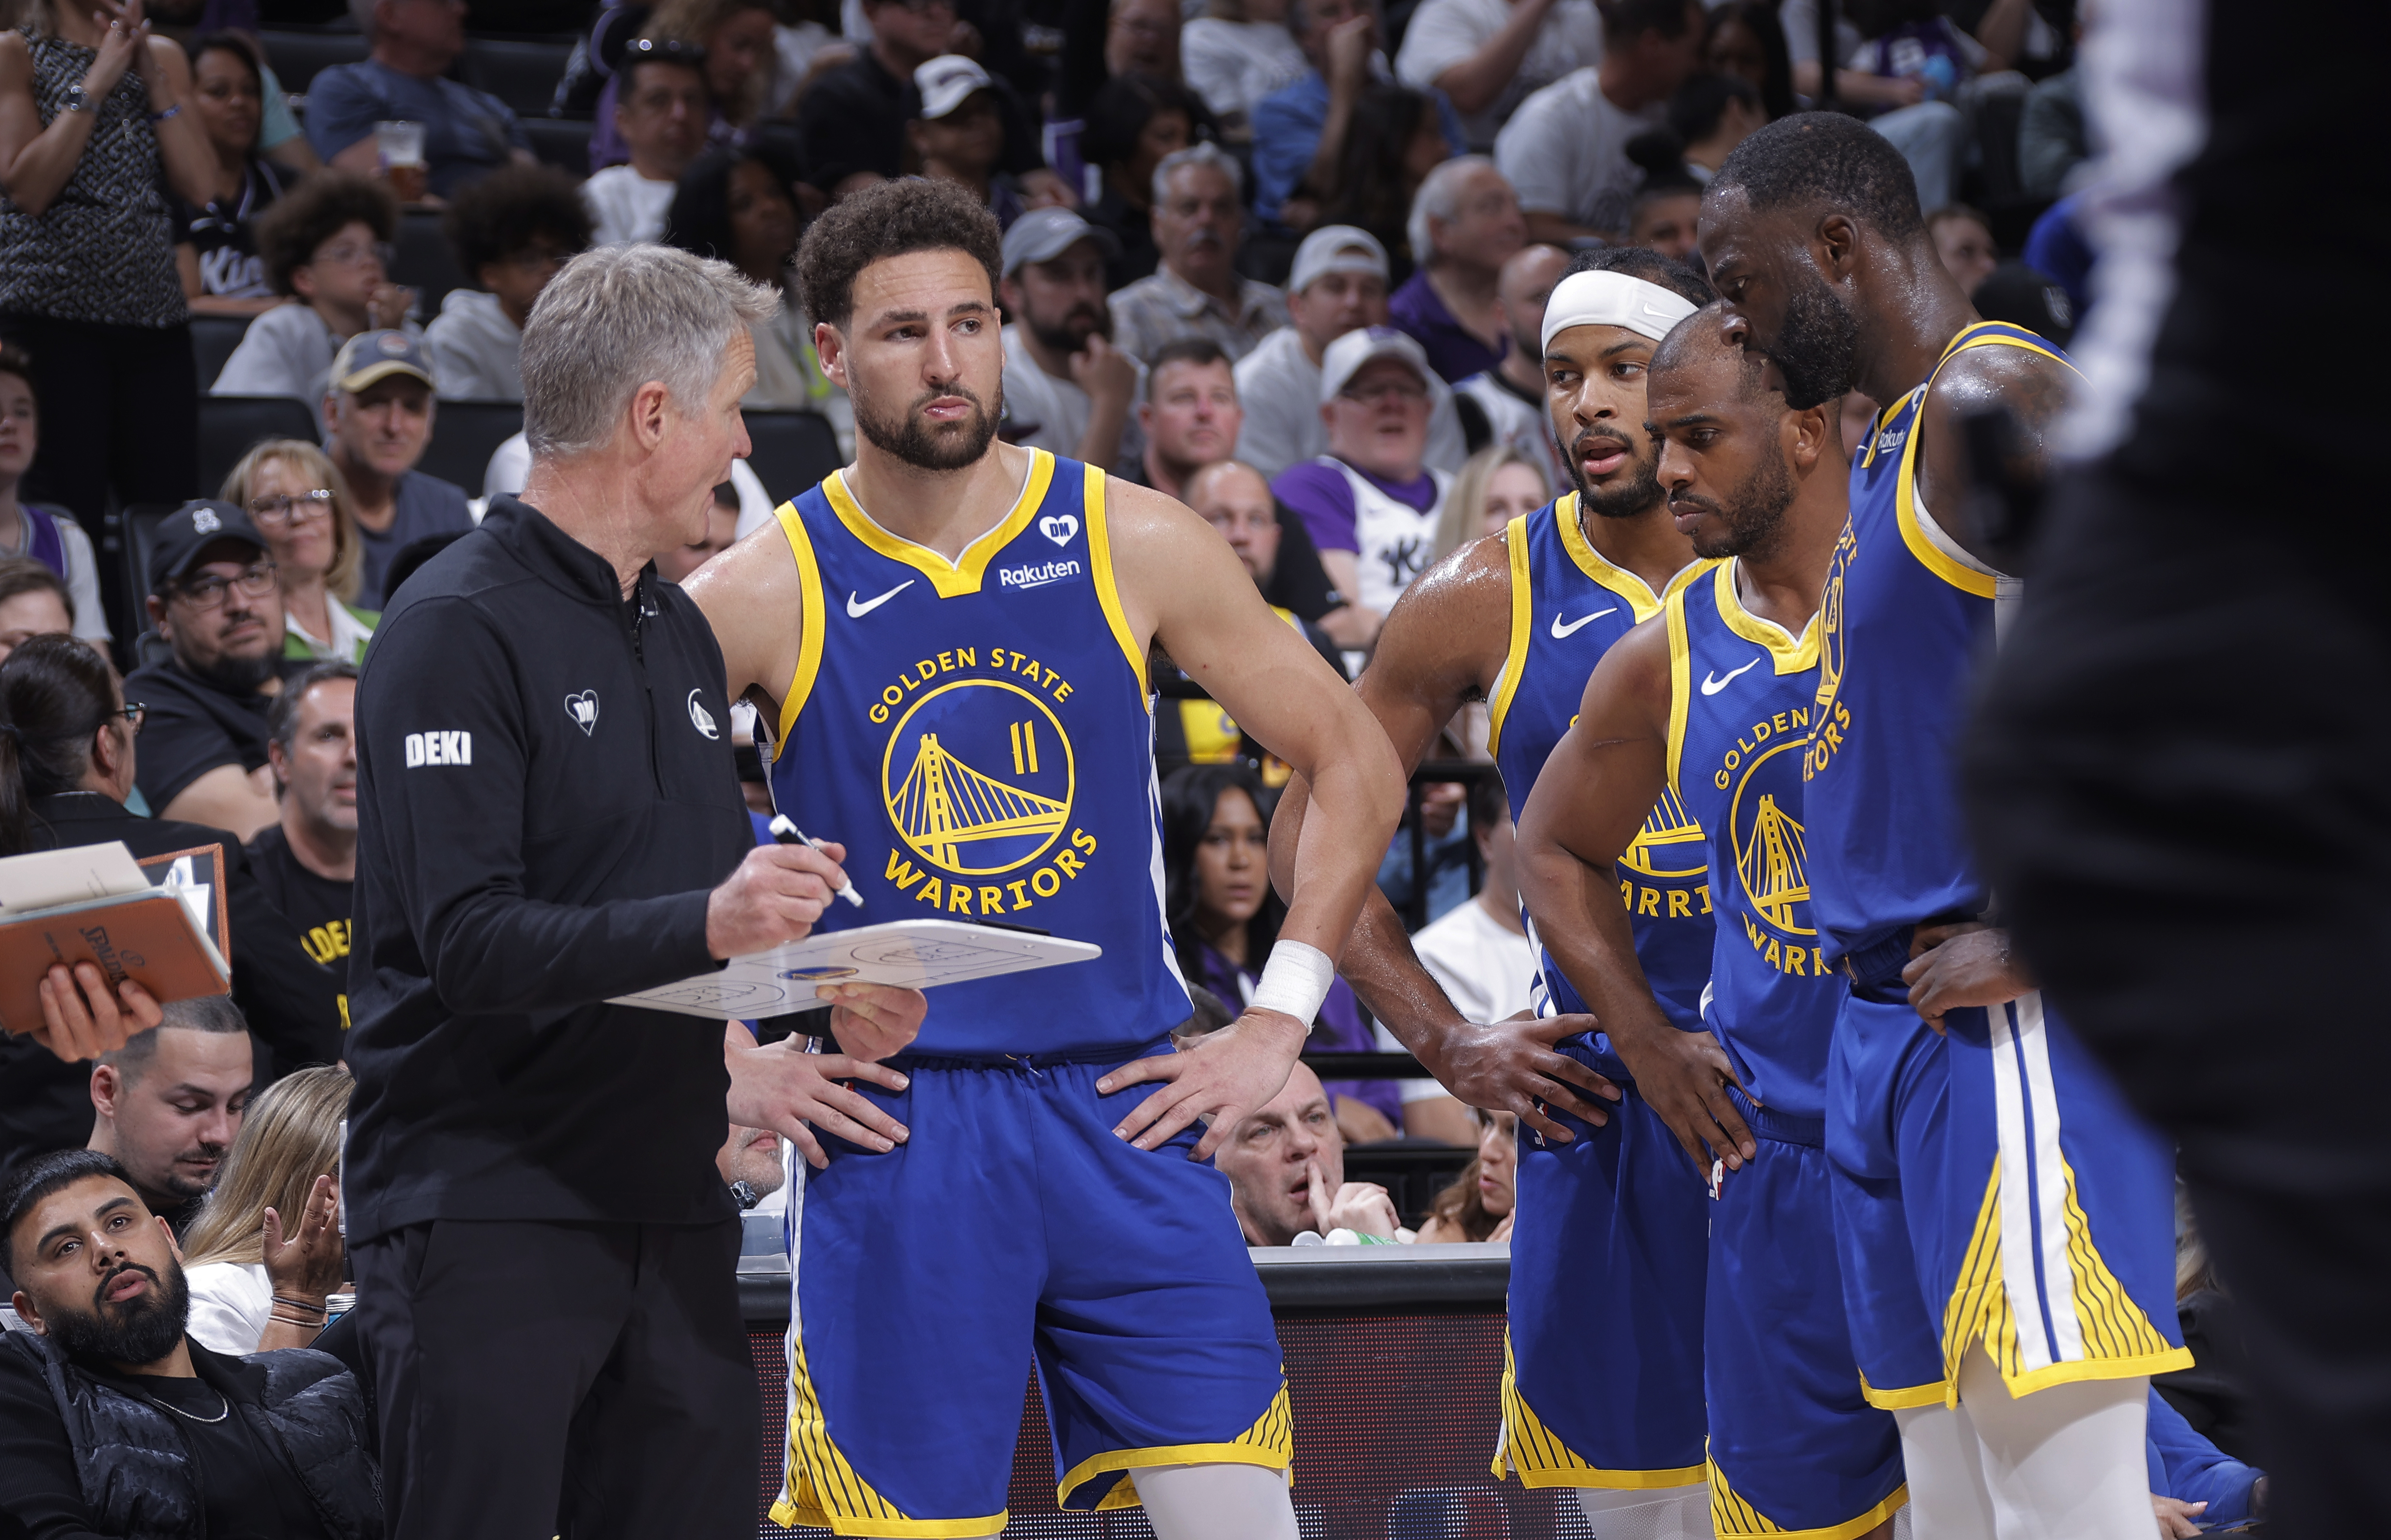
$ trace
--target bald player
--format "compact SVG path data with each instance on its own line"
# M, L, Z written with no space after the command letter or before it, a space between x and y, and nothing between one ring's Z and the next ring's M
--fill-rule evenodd
M1469 1023L1419 964L1392 909L1374 892L1344 955L1343 973L1382 1022L1462 1101L1522 1120L1502 1443L1493 1468L1532 1486L1574 1488L1597 1535L1623 1527L1657 1537L1708 1535L1700 1357L1708 1154L1697 1164L1677 1148L1657 1107L1689 1123L1701 1117L1737 1162L1750 1136L1721 1088L1726 1060L1699 1019L1713 930L1700 831L1669 799L1654 805L1614 873L1664 1018L1601 1033L1568 977L1544 962L1540 1021ZM1700 276L1648 250L1614 248L1576 257L1546 302L1540 349L1551 432L1567 449L1575 492L1457 551L1416 581L1390 613L1358 691L1411 767L1467 700L1488 701L1492 747L1513 806L1522 805L1577 708L1585 677L1608 649L1698 574L1690 544L1669 520L1647 430L1646 366L1668 328L1713 296ZM1308 788L1298 780L1273 820L1273 866L1282 872L1305 816Z
M1803 764L1809 880L1822 957L1846 975L1829 1073L1829 1133L1854 1339L1872 1402L1899 1417L1919 1534L2066 1539L2145 1533L2150 1523L2143 1446L2148 1377L2186 1364L2173 1301L2172 1159L2041 998L2010 943L1961 827L1954 754L1974 671L1995 648L1999 613L2018 594L1970 519L1960 421L1979 410L2006 410L2033 468L2074 377L2056 346L2017 327L1980 320L1934 255L1906 164L1884 139L1850 118L1813 112L1782 119L1743 141L1707 188L1699 241L1737 328L1783 372L1790 404L1808 407L1855 389L1885 404L1851 471L1849 523L1829 571L1822 605L1819 683Z
M1658 1031L1668 1020L1638 964L1631 919L1614 899L1610 875L1657 800L1671 794L1705 831L1718 923L1703 1017L1727 1056L1726 1093L1751 1131L1757 1153L1739 1172L1719 1173L1710 1230L1705 1347L1712 1519L1720 1538L1792 1534L1881 1539L1905 1499L1899 1436L1892 1414L1866 1403L1844 1311L1824 1137L1827 1064L1841 988L1820 961L1806 886L1800 764L1816 683L1818 597L1845 515L1845 470L1834 403L1794 411L1711 305L1676 326L1653 357L1647 398L1671 515L1702 558L1724 558L1603 655L1519 824L1521 891L1549 953L1614 1033L1632 1020Z

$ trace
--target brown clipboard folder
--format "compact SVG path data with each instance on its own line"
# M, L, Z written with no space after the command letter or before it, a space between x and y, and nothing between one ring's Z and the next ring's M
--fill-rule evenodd
M228 971L217 950L193 922L182 899L170 890L149 889L138 893L117 895L0 916L0 1029L22 1034L45 1024L38 992L41 980L53 964L95 961L114 982L131 978L161 1003L228 992Z

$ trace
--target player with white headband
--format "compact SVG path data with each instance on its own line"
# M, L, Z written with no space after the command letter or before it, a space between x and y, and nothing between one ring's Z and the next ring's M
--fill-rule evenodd
M1727 1060L1700 1020L1713 934L1702 833L1671 799L1657 806L1616 872L1635 926L1636 956L1667 1017L1668 1028L1616 1038L1598 1030L1575 989L1544 957L1537 1019L1482 1024L1465 1020L1416 959L1394 910L1374 891L1343 956L1341 971L1377 1017L1463 1103L1519 1117L1521 1143L1509 1303L1509 1354L1495 1470L1533 1487L1574 1488L1595 1532L1680 1540L1710 1535L1702 1365L1708 1161L1698 1170L1670 1132L1670 1122L1714 1121L1721 1142L1749 1151L1751 1136L1719 1087ZM1589 674L1609 648L1705 568L1670 519L1657 478L1658 449L1646 431L1645 370L1661 338L1712 295L1700 276L1646 249L1608 249L1577 257L1547 300L1543 333L1548 415L1577 489L1496 533L1465 545L1415 581L1391 610L1358 689L1411 769L1467 700L1488 702L1493 750L1512 807L1523 807L1546 758L1570 724ZM1273 822L1273 856L1284 881L1309 789L1297 780Z

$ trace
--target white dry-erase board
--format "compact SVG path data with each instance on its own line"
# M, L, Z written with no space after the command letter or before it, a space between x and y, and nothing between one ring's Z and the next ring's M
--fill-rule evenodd
M823 933L763 953L733 959L722 969L609 1001L717 1020L769 1018L820 1006L818 986L844 982L872 982L921 989L1096 959L1103 952L1096 944L952 920L914 918Z

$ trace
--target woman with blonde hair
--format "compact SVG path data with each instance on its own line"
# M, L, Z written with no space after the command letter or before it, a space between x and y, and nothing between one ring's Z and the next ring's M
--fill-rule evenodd
M340 1125L347 1111L353 1080L344 1067L304 1069L276 1083L252 1100L214 1188L182 1242L189 1297L188 1334L213 1352L232 1354L310 1345L327 1321L327 1296L340 1288L346 1274L342 1243L335 1226Z
M360 588L363 551L350 494L338 468L317 445L304 441L277 440L259 444L239 460L226 481L219 497L244 508L258 527L278 569L285 612L285 657L359 663L380 618L377 611L350 608Z
M1498 444L1479 451L1464 463L1439 526L1431 564L1469 542L1502 530L1512 519L1532 513L1554 496L1536 463L1518 448Z

